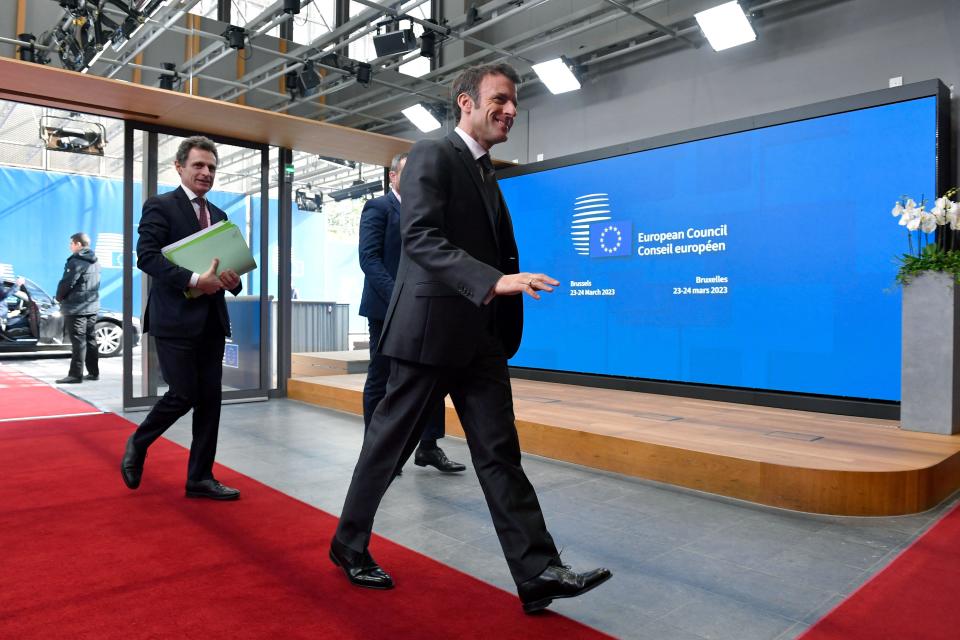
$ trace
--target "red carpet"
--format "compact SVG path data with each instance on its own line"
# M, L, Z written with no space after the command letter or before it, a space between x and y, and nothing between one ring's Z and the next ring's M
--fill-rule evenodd
M183 498L187 451L162 438L149 451L143 485L137 492L126 490L119 475L119 458L132 425L114 414L8 423L0 431L0 638L309 638L313 640L348 638L543 638L606 638L603 634L554 613L525 617L515 596L378 537L371 550L396 579L397 589L382 592L353 588L326 557L336 518L221 466L217 478L244 491L241 501L224 503Z
M8 366L0 365L0 407L0 420L21 419L35 417L82 414L100 411L91 405L30 376L23 374Z
M959 504L901 554L886 568L823 618L802 636L803 640L956 640L960 635L960 608L957 604L957 595L960 590L960 506Z

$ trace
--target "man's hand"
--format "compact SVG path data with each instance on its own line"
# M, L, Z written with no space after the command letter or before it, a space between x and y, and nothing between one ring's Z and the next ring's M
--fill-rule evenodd
M522 293L526 293L535 299L540 299L539 291L552 292L560 282L543 273L532 273L524 272L516 274L505 275L498 280L493 291L493 295L514 295Z
M226 269L219 276L222 287L227 290L232 290L240 284L240 277L233 269Z
M219 263L219 258L214 258L209 269L200 275L197 284L197 288L204 294L211 294L215 293L223 288L221 281L216 273Z

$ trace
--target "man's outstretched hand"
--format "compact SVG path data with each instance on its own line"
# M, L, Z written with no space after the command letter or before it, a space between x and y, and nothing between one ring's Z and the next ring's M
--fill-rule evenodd
M497 282L493 291L493 295L514 295L525 293L535 299L540 299L539 292L551 292L561 283L546 274L522 272L517 274L504 275Z

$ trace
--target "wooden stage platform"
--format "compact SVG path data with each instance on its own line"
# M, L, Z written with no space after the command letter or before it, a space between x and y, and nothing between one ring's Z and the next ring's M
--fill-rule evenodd
M960 487L960 437L901 431L895 421L832 415L624 391L618 391L515 379L513 385L517 429L524 452L791 510L840 515L875 516L910 514L930 509ZM290 398L361 415L364 374L293 377L287 386ZM449 397L447 401L447 434L462 437L462 431Z

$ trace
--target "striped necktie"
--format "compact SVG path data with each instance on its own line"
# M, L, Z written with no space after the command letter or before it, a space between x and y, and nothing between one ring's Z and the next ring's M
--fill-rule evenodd
M197 197L195 200L199 206L198 221L202 229L207 228L210 224L210 218L205 199L201 197Z

